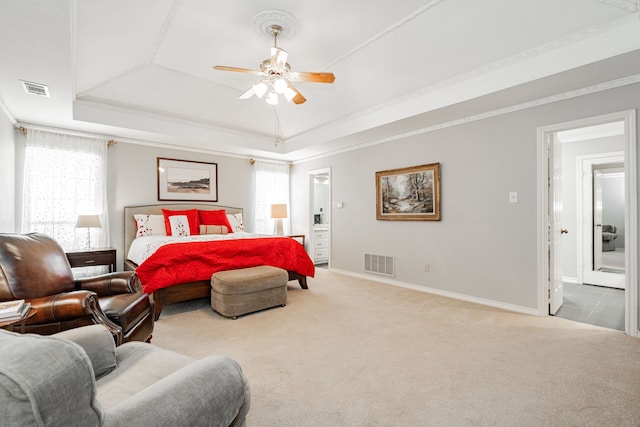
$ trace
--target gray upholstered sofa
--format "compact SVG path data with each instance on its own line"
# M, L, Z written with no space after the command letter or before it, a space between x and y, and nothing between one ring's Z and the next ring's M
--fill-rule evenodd
M212 356L199 360L142 342L129 342L116 348L111 334L103 325L93 325L66 331L52 336L24 335L0 330L0 425L5 426L162 426L244 426L250 402L249 386L238 363L223 356Z
M615 243L615 239L618 237L616 233L617 227L613 225L602 225L602 251L615 251L616 247Z

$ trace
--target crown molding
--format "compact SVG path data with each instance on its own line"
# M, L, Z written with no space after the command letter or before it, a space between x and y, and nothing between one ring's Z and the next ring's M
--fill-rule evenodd
M17 121L13 115L8 109L6 105L2 99L0 97L0 110L2 110L8 119L12 124L13 126L17 126Z
M149 63L153 63L161 46L164 41L166 36L170 29L178 9L182 5L183 0L173 0L171 7L156 38L154 43L149 52L146 62Z
M323 70L329 69L339 63L352 56L361 50L383 37L405 25L411 21L444 1L445 0L430 0L427 4L413 12L413 13L405 17L357 46L324 67Z
M631 15L618 19L548 43L487 65L459 75L447 80L425 87L351 115L343 117L296 135L291 136L285 140L298 139L309 133L334 125L340 125L407 102L472 79L477 78L531 59L569 46L579 42L638 21L638 15Z
M638 12L639 7L638 6L638 0L596 0L597 2L632 12Z
M294 164L302 163L373 146L380 144L408 138L418 135L482 120L523 110L565 100L629 85L640 83L640 73L606 82L529 101L457 119L436 124L408 132L406 132L331 151L297 160L292 162Z

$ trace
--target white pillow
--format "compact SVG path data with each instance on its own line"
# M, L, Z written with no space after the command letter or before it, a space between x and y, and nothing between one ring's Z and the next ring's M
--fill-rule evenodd
M229 214L229 212L227 215L229 222L231 226L232 232L240 232L244 231L244 226L243 222L242 213Z
M172 236L188 236L191 234L188 219L186 215L173 215L169 217L170 228Z
M137 228L136 237L155 235L166 235L166 230L164 220L164 215L136 214L135 213L134 218L136 220Z

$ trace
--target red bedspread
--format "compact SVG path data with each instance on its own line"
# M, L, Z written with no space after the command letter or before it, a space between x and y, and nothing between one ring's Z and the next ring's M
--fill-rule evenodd
M136 270L145 292L150 293L162 288L178 284L211 279L212 274L218 271L266 265L274 266L306 276L314 277L315 271L315 266L300 243L290 238L253 238L245 239L167 244L161 247L139 266Z

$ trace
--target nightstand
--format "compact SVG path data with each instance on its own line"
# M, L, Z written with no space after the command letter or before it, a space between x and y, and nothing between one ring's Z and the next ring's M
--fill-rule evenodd
M92 249L77 251L67 252L66 255L72 268L79 267L85 267L105 265L109 267L109 272L116 272L116 249L112 248L101 248L99 249Z
M305 235L291 235L287 236L297 241L304 247L305 245Z

